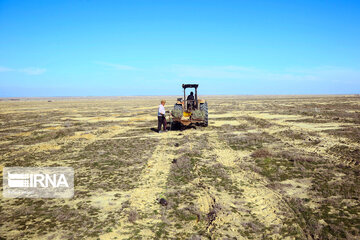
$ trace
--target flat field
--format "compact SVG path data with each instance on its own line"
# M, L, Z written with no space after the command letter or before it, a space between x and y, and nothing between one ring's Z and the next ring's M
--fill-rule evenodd
M52 166L64 166L73 167L75 171L75 196L71 199L7 199L0 197L0 238L9 239L360 239L360 96L206 96L209 107L209 126L188 128L159 134L153 130L157 127L157 107L162 97L76 98L32 99L1 99L0 104L0 170L2 184L2 168L18 166L29 167ZM166 110L170 110L177 97L164 97L167 101ZM158 198L165 198L168 204L163 206L157 202Z

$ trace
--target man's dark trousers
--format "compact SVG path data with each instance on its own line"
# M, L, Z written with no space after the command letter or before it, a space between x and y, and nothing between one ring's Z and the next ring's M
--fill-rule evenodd
M165 116L164 115L162 116L158 116L158 131L162 130L161 129L162 124L163 126L164 131L165 131L167 126L166 126L167 124Z

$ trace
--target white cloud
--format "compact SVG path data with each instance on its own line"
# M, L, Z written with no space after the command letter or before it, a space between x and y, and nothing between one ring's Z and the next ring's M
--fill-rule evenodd
M19 71L29 75L38 75L42 74L46 72L46 69L42 68L35 68L32 67L28 68L20 69Z
M360 82L360 70L349 68L334 66L319 66L321 67L307 68L295 68L287 69L286 71L291 73L295 75L309 75L313 76L313 80L326 80L334 82Z
M137 70L137 68L131 66L118 64L111 63L105 62L94 62L97 64L111 67L117 70Z
M257 80L272 81L344 81L344 80L349 82L360 81L360 71L355 69L332 66L326 66L311 68L292 68L279 71L275 71L243 66L200 66L178 65L173 65L171 68L171 72L182 78L187 77L194 78L217 79Z
M0 66L0 72L4 72L15 71L13 69L5 67Z
M172 72L176 73L181 77L207 78L218 78L237 79L245 77L250 74L254 74L254 72L259 72L259 70L252 68L240 66L199 66L177 65L172 65Z
M37 68L31 67L20 69L14 69L0 66L0 72L20 72L29 75L38 75L42 74L46 72L46 69L42 68Z

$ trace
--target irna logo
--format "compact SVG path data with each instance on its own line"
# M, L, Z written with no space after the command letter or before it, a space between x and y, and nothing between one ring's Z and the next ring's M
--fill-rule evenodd
M12 174L8 171L8 186L12 188L27 187L44 187L42 188L49 187L69 187L69 185L64 174L51 174L53 175L47 174Z
M74 172L73 168L67 167L42 167L38 168L32 167L4 167L3 174L4 177L3 182L3 197L8 198L72 198L74 193Z

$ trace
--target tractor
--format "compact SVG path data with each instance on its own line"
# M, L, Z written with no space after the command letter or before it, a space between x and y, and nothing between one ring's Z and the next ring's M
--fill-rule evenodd
M197 84L183 84L182 87L184 91L184 99L178 98L173 110L171 113L171 129L181 126L188 126L194 124L204 126L208 126L208 106L206 101L202 99L198 99L197 89L199 85ZM191 88L195 90L195 95L187 98L186 91L187 88Z

